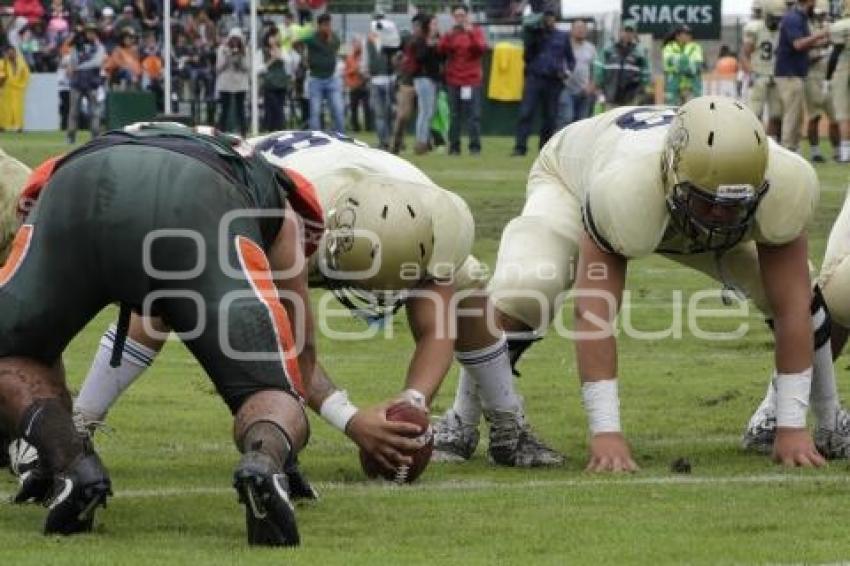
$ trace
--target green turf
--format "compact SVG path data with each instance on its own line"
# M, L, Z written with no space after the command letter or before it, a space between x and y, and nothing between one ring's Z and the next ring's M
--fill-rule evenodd
M739 434L763 392L772 363L771 339L755 312L749 317L750 333L735 343L708 343L689 336L657 342L620 340L622 419L642 470L633 476L611 478L585 475L586 427L579 399L572 344L552 336L530 350L522 365L521 388L531 420L540 434L569 455L569 464L561 470L528 471L492 468L481 448L467 465L433 464L416 487L395 488L363 481L354 445L319 420L313 419L313 439L301 462L323 493L319 504L298 510L303 546L295 551L255 551L244 544L242 512L228 483L236 455L231 445L229 414L182 345L170 344L147 376L135 385L109 416L114 433L98 437L99 448L110 469L117 496L98 517L97 534L70 539L44 538L39 533L44 509L0 506L0 561L4 564L368 564L451 563L455 564L764 563L836 562L850 560L850 540L845 532L850 491L847 463L834 463L825 471L782 471L764 458L737 449ZM482 157L429 155L412 159L437 181L467 198L477 220L476 254L492 263L502 226L522 207L525 176L533 158L509 158L511 139L485 139ZM412 344L403 320L395 320L393 341L337 342L321 339L320 354L328 369L359 405L384 399L399 389ZM647 330L664 328L670 319L670 293L715 287L706 279L657 257L632 264L627 285L635 291L634 326ZM848 169L832 163L817 167L825 191L811 231L811 258L819 265L830 225L843 200ZM78 387L101 333L115 313L106 311L75 340L65 357L71 383ZM30 164L65 149L58 135L0 135L0 147ZM453 370L433 408L438 414L451 404L457 374ZM670 462L686 456L694 468L689 477L670 473ZM14 490L12 478L0 479L0 493ZM838 362L840 381L846 381L846 359ZM730 328L731 322L715 322L713 328ZM343 320L342 328L355 329L356 323Z

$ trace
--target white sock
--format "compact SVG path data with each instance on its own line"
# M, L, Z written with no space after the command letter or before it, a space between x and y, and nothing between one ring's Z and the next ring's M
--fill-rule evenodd
M482 412L481 403L478 391L478 385L465 368L461 368L460 375L453 407L453 410L464 424L477 427L480 421Z
M88 421L102 421L111 407L122 393L150 366L157 352L135 341L128 337L125 343L120 366L116 368L110 366L116 330L113 324L103 336L89 372L74 405L75 410L81 412Z
M830 342L829 341L814 352L813 372L810 401L812 410L817 421L817 427L829 430L835 430L835 416L839 406L839 402Z
M456 352L456 357L477 386L482 408L489 410L516 413L521 410L521 401L514 388L514 380L511 367L506 338L503 334L495 344L475 351L465 352Z

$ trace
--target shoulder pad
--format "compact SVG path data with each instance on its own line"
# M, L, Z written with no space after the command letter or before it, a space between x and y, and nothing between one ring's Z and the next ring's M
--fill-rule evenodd
M778 245L788 243L801 234L812 217L816 208L819 196L819 185L816 173L811 165L800 156L783 148L771 140L767 172L766 176L770 186L756 213L753 237L759 243Z

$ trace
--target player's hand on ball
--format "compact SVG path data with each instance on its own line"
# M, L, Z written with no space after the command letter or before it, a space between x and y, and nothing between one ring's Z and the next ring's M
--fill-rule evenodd
M617 432L593 434L590 443L590 459L585 471L594 472L633 472L639 469L637 465L632 458L629 446L622 434Z
M817 451L810 435L805 428L793 428L779 427L775 438L773 456L774 461L788 467L820 467L826 465L826 461Z
M386 411L390 403L385 403L377 406L359 410L350 421L345 433L361 448L387 469L391 470L401 465L408 465L412 464L412 458L403 454L415 452L420 446L413 437L417 436L421 428L411 423L387 420Z

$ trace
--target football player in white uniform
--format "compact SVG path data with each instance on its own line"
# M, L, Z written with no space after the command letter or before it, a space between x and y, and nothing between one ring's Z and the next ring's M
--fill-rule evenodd
M493 352L478 352L477 343L463 341L465 318L457 318L457 332L451 332L455 309L484 309L487 295L479 291L487 274L470 253L474 235L474 223L468 207L460 197L439 187L408 161L344 136L308 131L278 132L248 140L270 163L284 169L299 185L295 202L312 203L324 217L327 229L314 242L320 250L310 258L310 284L330 288L342 303L365 318L381 319L404 305L416 343L401 396L427 408L451 365L454 348L463 365L488 365ZM162 337L153 338L139 317L132 318L119 367L110 365L117 335L114 325L104 334L89 373L74 404L75 419L81 431L99 425L122 392L128 388L152 362L164 343ZM486 408L491 425L491 455L495 463L512 466L560 465L563 457L537 440L517 405L504 405L504 396L496 395ZM371 439L379 432L373 411L361 412L327 379L327 396L321 408L322 417L372 453ZM149 326L160 332L168 332L159 321L149 319ZM457 302L453 298L456 289L470 292Z
M778 39L778 26L786 8L784 0L765 0L762 10L763 18L754 16L743 28L744 40L740 59L741 67L749 76L749 104L756 116L762 119L766 109L768 116L767 134L775 138L779 135L782 115L781 101L774 80L775 51Z
M774 386L777 422L774 458L785 465L818 466L825 464L804 427L810 399L820 427L829 427L836 414L837 401L831 364L819 368L815 394L811 394L813 369L812 320L815 324L818 352L830 358L829 331L820 303L812 298L805 228L816 206L819 183L809 163L769 140L754 113L731 98L699 97L676 109L626 107L571 125L554 136L543 150L530 171L524 212L506 226L489 290L505 330L516 337L510 342L513 361L545 330L566 297L564 291L574 286L576 349L583 399L591 431L589 471L620 471L637 469L620 425L616 344L612 328L621 301L628 261L656 252L700 271L749 296L772 319L776 341ZM454 407L440 421L437 448L451 453L477 424L475 395L463 395L463 382ZM466 374L480 390L507 378Z
M850 1L843 2L842 17L830 25L829 30L832 47L828 63L827 76L830 86L830 92L834 109L840 132L839 162L850 162L850 44Z
M810 147L810 158L812 162L819 163L825 162L820 147L820 141L819 130L821 117L825 117L828 123L829 138L833 149L834 158L838 161L840 141L839 128L827 79L829 54L831 50L829 46L819 46L808 51L810 62L808 74L805 79L804 90L804 97L807 120L807 136ZM810 29L815 33L828 29L829 23L829 6L827 0L817 0L813 13L809 20Z
M831 230L817 283L816 293L819 289L828 309L815 315L826 320L830 327L832 359L825 348L818 348L815 353L815 377L829 373L834 359L840 355L846 344L850 327L850 229L850 189L848 196ZM819 451L829 458L850 458L850 413L839 404L834 381L814 379L812 386L812 404L814 409L823 415L815 430L815 443ZM766 453L772 450L776 432L777 406L775 389L771 384L763 401L751 418L743 437L742 444L745 449ZM815 345L822 343L826 336L816 336Z

